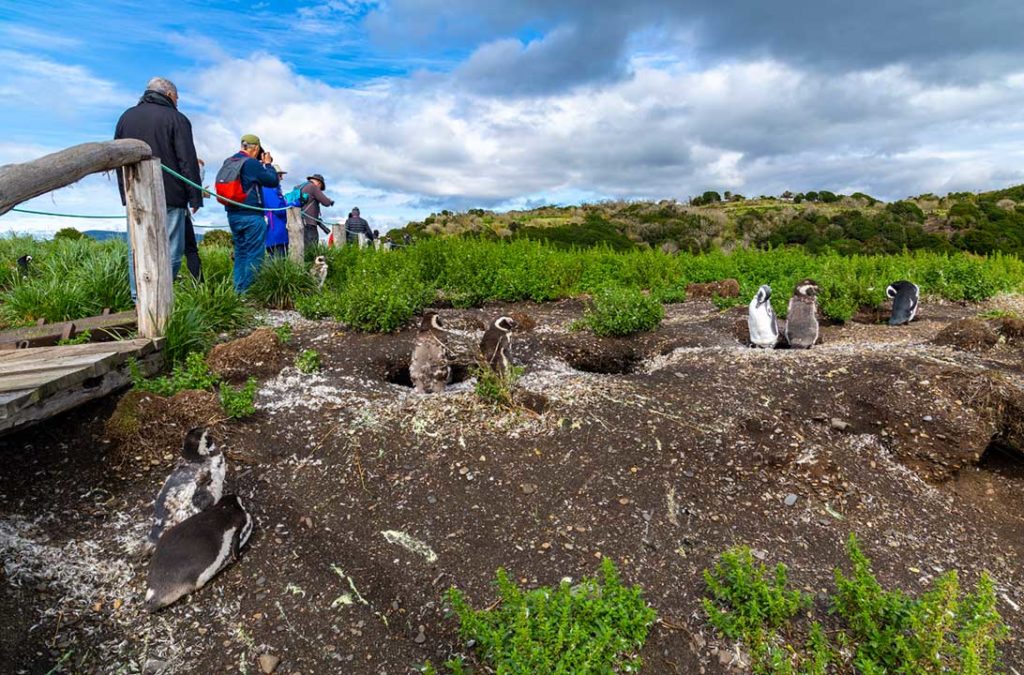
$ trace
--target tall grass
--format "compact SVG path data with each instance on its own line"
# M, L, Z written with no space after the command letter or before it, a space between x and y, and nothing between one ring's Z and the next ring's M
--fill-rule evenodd
M182 363L191 352L205 352L213 345L218 334L234 330L252 324L254 312L235 291L231 279L207 280L201 283L187 277L177 282L174 291L174 308L166 329L164 351L168 361L173 364Z
M295 301L298 297L311 294L317 290L317 284L305 268L286 257L274 256L265 260L254 281L247 292L250 299L258 304L275 309L292 309Z

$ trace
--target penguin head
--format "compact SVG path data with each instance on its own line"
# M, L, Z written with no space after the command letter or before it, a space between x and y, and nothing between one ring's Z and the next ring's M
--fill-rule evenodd
M441 318L435 311L429 310L422 317L420 328L420 332L427 332L433 330L444 331L445 329L442 323Z
M324 256L318 256L315 258L314 265L315 265L319 267L322 266L326 266L326 260Z
M205 460L210 457L219 455L220 451L215 441L209 431L206 427L196 427L188 432L183 443L182 450L182 456L190 462L200 462Z
M820 289L817 283L811 279L805 279L799 282L798 282L793 293L796 295L808 297L813 297L819 294Z
M235 494L226 494L216 503L216 508L227 514L230 522L235 523L241 526L239 537L239 546L244 545L251 534L253 526L253 519L242 503L240 497Z
M518 325L516 321L510 317L506 316L501 316L494 320L492 326L493 326L505 332L510 332L518 328Z
M761 307L771 299L771 286L766 284L760 286L756 296L756 303L757 307Z
M886 289L886 296L891 299L893 299L897 296L898 292L894 284L889 284Z

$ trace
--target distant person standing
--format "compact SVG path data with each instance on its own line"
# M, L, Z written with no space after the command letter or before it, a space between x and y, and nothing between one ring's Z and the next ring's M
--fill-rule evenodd
M201 182L200 170L194 143L191 124L187 117L177 110L178 92L173 82L161 77L154 77L149 82L137 105L125 111L117 122L114 139L140 139L149 145L155 158L159 158L162 164L197 184ZM167 217L166 221L169 240L172 279L177 275L184 255L187 211L190 206L193 214L203 206L202 190L186 184L164 172L163 178ZM134 261L129 237L129 284L133 301L137 301ZM119 170L117 176L123 205L125 201L123 172Z
M345 223L346 242L349 244L358 243L358 235L363 233L368 243L374 241L374 235L367 221L361 217L359 207L354 207Z
M235 291L243 294L251 285L264 259L267 224L263 210L263 196L262 187L278 187L279 182L272 155L263 149L259 137L252 134L241 136L241 150L225 160L217 175L215 186L218 197L228 199L258 208L250 209L223 202L233 237L235 254L233 276Z
M334 205L334 201L327 197L324 193L326 186L324 177L320 174L314 174L306 178L307 182L301 189L301 193L306 196L302 201L304 248L306 252L319 243L319 221L321 217L320 206L330 207Z
M287 226L287 212L283 210L277 211L267 211L266 216L268 225L265 244L267 255L273 256L278 255L282 256L287 254L289 241ZM287 203L280 185L287 173L276 163L274 167L280 184L277 188L262 187L265 208L273 209L285 207Z

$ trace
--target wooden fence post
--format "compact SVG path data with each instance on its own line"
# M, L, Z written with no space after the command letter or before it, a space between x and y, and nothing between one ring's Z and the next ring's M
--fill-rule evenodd
M301 210L297 207L292 207L287 209L287 221L286 226L288 235L289 257L300 265L304 264L304 227L301 215Z
M338 223L334 223L332 226L332 235L335 248L336 247L343 247L346 243L345 232L345 228L344 224Z
M167 210L160 159L148 159L123 167L128 219L128 231L133 253L138 302L137 306L139 337L154 338L163 336L173 305L173 282L169 250L169 240L166 221Z

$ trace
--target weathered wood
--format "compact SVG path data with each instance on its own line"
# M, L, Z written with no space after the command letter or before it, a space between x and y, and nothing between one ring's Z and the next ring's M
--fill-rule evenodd
M300 208L293 207L288 209L286 213L287 217L286 227L288 234L289 257L294 261L300 264L304 264L304 226L302 220Z
M357 246L361 249L365 248L367 245L367 238L365 234L361 233L356 233Z
M128 230L134 256L139 331L140 336L148 338L162 336L172 309L172 275L166 219L167 213L162 174L159 159L149 159L124 167L124 178L128 215Z
M346 243L345 228L343 223L334 223L332 226L332 235L334 247L343 247Z
M0 393L0 435L17 431L71 409L81 404L107 395L130 384L131 376L126 357L123 361L102 375L84 380L47 398L34 397L32 390L19 392ZM137 360L138 367L143 375L152 375L159 371L162 365L163 353L158 351Z
M28 162L0 166L0 215L6 213L19 204L32 198L71 184L90 174L114 169L152 157L152 151L145 142L132 139L119 140L80 144Z
M134 327L137 322L135 310L80 319L70 322L37 325L0 333L0 350L12 348L23 342L28 342L26 346L35 347L54 345L61 337L69 324L73 324L75 334L90 331L92 335L92 341L101 341L108 337L116 336L118 332L126 331Z

